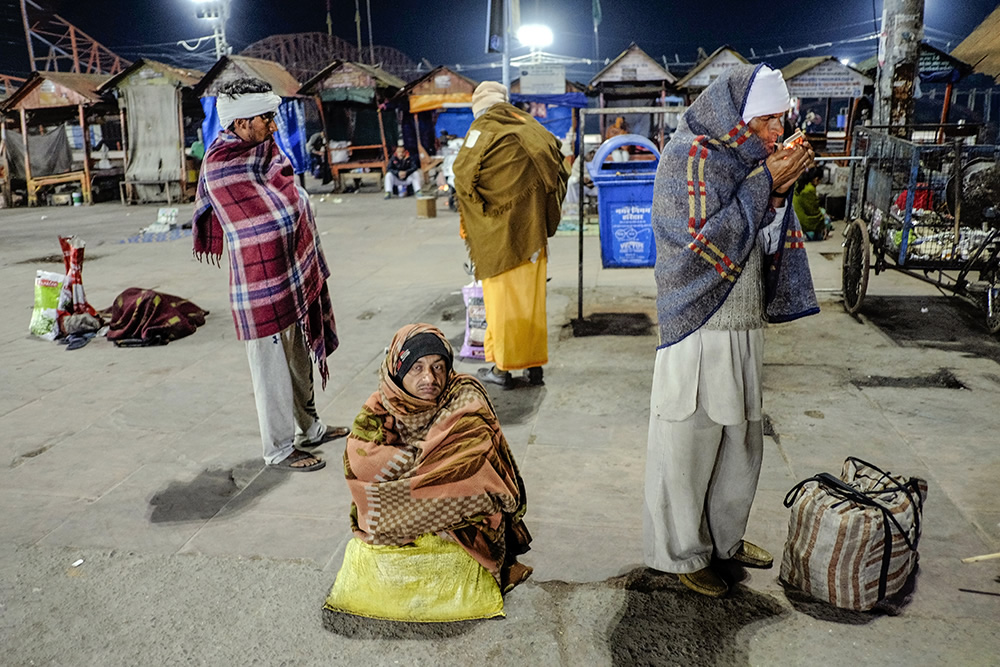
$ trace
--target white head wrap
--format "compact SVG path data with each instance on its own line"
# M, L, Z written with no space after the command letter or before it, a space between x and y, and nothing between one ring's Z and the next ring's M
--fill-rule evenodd
M474 117L478 117L480 113L484 111L494 104L508 102L508 91L501 83L494 81L484 81L477 86L472 96L472 110Z
M281 98L272 91L262 93L251 93L241 94L231 97L225 94L218 94L216 106L219 117L219 122L223 129L228 129L232 122L241 118L250 118L277 110L281 102Z
M790 107L790 98L781 72L765 65L760 68L752 82L742 114L742 120L748 123L755 117L771 115L788 111Z

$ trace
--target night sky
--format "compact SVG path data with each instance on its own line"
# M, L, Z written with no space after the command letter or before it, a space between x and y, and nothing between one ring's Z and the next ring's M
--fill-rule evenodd
M799 56L831 55L860 60L875 53L876 40L845 43L874 32L873 16L881 17L882 0L758 0L734 1L605 0L599 32L600 58L613 58L634 41L654 58L689 63L696 59L699 46L709 53L722 44L730 44L754 63L764 60L780 67ZM174 42L210 33L206 23L196 18L193 0L43 0L45 4L120 55L132 61L141 55L204 70L215 61L206 43L199 54L188 54ZM374 43L398 48L415 61L425 59L433 65L461 66L474 79L500 78L499 70L476 66L499 62L499 56L484 54L487 0L453 0L449 2L371 1ZM261 0L233 0L227 35L235 53L268 35L326 30L326 0L291 0L283 3ZM556 35L549 52L592 59L595 49L591 13L592 0L521 0L522 22L546 22ZM931 44L950 51L997 6L996 0L925 0L926 37ZM0 73L24 75L28 67L17 0L0 0ZM332 0L333 32L355 44L354 1ZM586 82L601 67L581 65L568 68L567 77ZM360 0L364 43L368 44L366 0ZM835 45L812 50L802 48L828 42ZM681 72L690 66L674 67Z

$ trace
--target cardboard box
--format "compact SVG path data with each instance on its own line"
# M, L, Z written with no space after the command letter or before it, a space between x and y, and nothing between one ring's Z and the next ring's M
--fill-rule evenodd
M436 197L432 196L419 196L416 198L417 206L417 218L436 218Z

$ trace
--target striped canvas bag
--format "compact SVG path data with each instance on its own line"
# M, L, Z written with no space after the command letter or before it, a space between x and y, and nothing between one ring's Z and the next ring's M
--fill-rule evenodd
M895 477L860 459L848 457L839 479L829 473L821 473L802 481L790 490L783 503L792 511L780 572L781 581L840 608L862 611L869 610L882 599L899 591L917 563L923 504L927 494L927 483L923 479Z

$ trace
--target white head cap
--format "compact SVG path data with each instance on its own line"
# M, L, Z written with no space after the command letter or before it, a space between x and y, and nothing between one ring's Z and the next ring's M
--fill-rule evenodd
M781 72L764 65L757 72L752 82L742 114L742 121L749 123L752 118L786 112L790 107L790 98Z
M507 90L501 83L493 81L484 81L477 86L472 96L472 110L474 117L478 117L480 113L495 104L509 101Z

